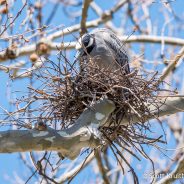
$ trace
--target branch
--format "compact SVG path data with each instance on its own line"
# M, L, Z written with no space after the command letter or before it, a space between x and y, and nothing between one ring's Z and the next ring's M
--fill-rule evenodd
M80 34L81 36L87 32L86 23L87 16L88 10L90 3L94 0L84 0L82 10L82 17L80 25L81 29L80 30Z
M69 157L71 159L75 158L79 154L81 149L85 147L89 147L93 148L98 146L102 143L100 141L101 137L97 127L102 126L108 126L108 123L105 124L110 114L114 111L115 107L113 102L106 99L102 99L94 105L85 110L77 120L73 127L63 130L55 130L50 128L45 131L39 131L34 129L30 130L18 130L0 131L0 152L3 153L21 152L32 151L41 151L46 150L51 151L57 151L62 152L63 156ZM159 117L172 114L179 112L184 111L184 97L170 97L161 101L163 105L158 109L155 107L150 107L152 114L147 116L145 121ZM134 123L139 121L138 117L135 114L129 117L122 120L121 124L126 125L129 123Z
M165 177L160 180L161 181L156 182L156 184L168 184L172 183L176 180L178 179L182 179L183 181L184 173L184 155L179 161L176 166L174 170L170 173L168 173Z
M5 25L5 27L1 33L0 34L1 37L9 27L13 24L14 24L14 23L18 17L19 17L23 10L27 5L27 0L22 7L18 12L11 22L7 25Z
M127 43L134 43L138 42L147 43L156 43L161 44L163 40L166 43L164 44L173 45L183 46L184 44L184 39L183 39L172 37L148 35L141 35L135 36L137 35L132 35L132 36L128 38L128 36L120 36L121 41ZM55 33L55 35L49 36L44 39L41 40L41 43L45 43L48 46L49 50L48 49L49 52L53 50L65 50L74 49L76 44L76 42L63 42L65 43L58 42L53 42L49 40L51 40L58 37L57 33L58 34L62 34L61 33L65 34L67 32L69 33L76 29L76 31L80 29L80 25L75 26L63 29L63 32ZM13 58L18 58L16 57L22 56L29 55L33 53L37 50L37 45L39 44L32 44L26 46L15 49L9 49L9 51L5 50L0 52L0 62L7 61L5 60L11 59L13 53ZM99 22L94 21L90 21L90 26L95 27L97 26ZM89 22L85 25L88 27L89 27Z
M157 117L159 117L158 118L163 116L168 115L174 114L178 112L183 112L184 110L184 98L183 96L180 96L176 97L169 97L163 100L160 100L160 104L162 104L162 105L158 110L158 108L154 106L150 106L150 112L152 112L150 116L149 114L145 119L145 122L149 120L154 119ZM123 118L122 122L121 120L121 125L127 125L131 123L134 123L139 122L139 118L134 114L133 114L128 117ZM109 126L109 125L108 121L105 125L105 126Z
M101 17L104 13L100 6L98 6L94 1L92 2L91 2L90 6L94 11L97 15ZM115 13L117 11L129 1L126 0L120 0L111 10L111 14ZM115 32L117 32L115 27L112 22L112 19L110 22L110 20L106 22L105 25L105 26L109 28Z
M83 169L87 166L88 166L89 163L95 158L94 153L93 151L85 160L85 161L81 163L71 170L69 171L71 172L67 172L62 175L57 179L58 183L62 183L66 181L74 176Z
M116 4L116 5L112 7L113 8L108 10L104 12L102 12L104 13L100 15L100 17L94 20L86 22L86 28L90 28L99 26L99 25L108 21L112 19L114 14L115 13L128 1L126 0L121 0L121 1ZM62 30L60 30L52 34L47 37L48 40L53 40L61 37L67 34L70 34L74 32L79 31L81 27L81 24L76 24L76 25L66 28Z
M49 128L44 131L39 131L34 129L28 130L16 130L0 131L0 153L26 152L34 150L35 151L42 151L44 150L61 152L63 156L73 159L79 154L81 149L85 147L89 147L93 148L99 146L101 141L99 132L98 127L104 124L107 120L109 116L113 111L115 107L113 103L107 99L103 99L98 102L84 111L72 127L65 130L56 130Z
M18 57L23 56L29 55L33 53L38 51L37 45L39 45L39 43L35 44L26 45L26 46L14 49L13 48L9 48L0 52L0 62L6 61L6 60L10 59L14 59ZM74 42L56 43L50 42L50 41L46 39L42 39L40 42L40 43L44 43L48 48L48 50L47 52L50 52L52 50L58 50L58 49L62 50L66 50L74 48L76 43ZM46 54L48 53L44 53Z
M167 68L164 69L163 73L160 78L160 79L158 80L163 81L174 68L177 64L180 59L184 56L184 47L182 47L182 49L180 51L175 57L171 62L170 60L169 66L168 64Z
M165 44L172 45L174 45L183 46L184 44L184 39L173 37L164 36L150 35L133 35L128 38L128 36L121 36L120 38L121 40L126 42L127 43L135 42L150 43L157 43L161 44L164 40Z
M95 150L95 155L98 167L103 179L104 183L106 184L110 184L109 180L106 174L107 173L103 165L102 159L100 154L99 151L100 150Z

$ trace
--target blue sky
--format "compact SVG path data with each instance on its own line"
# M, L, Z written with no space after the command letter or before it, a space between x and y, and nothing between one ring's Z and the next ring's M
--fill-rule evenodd
M15 173L20 176L21 176L24 181L31 175L30 171L27 169L19 158L19 154L15 153L13 154L0 154L0 183L4 183L8 184L14 183ZM23 79L12 82L9 78L8 74L1 71L0 76L1 81L0 84L0 106L4 107L4 108L9 110L13 110L13 106L8 103L7 94L7 90L12 89L13 91L20 90L27 91L26 86L28 83L28 79ZM65 14L61 5L57 10L56 15L51 26L56 26L60 25L69 26L79 22L81 18L74 20L69 20ZM157 23L158 27L157 35L160 35L163 24L164 19L162 13L159 12L160 2L156 1L159 3L153 3L151 7L152 16L151 19L152 21ZM88 169L86 169L79 174L73 182L74 183L78 182L82 183L86 183L88 177L90 180L91 174L91 170L88 166ZM180 15L184 13L184 0L177 0L172 3L172 5L177 15ZM114 3L113 1L101 0L94 1L104 10L110 9ZM150 45L146 45L146 51L145 55L147 59L153 59L152 54L153 50L160 48L160 45L155 44L150 50ZM20 24L25 17L25 12L24 10L20 17L16 20L15 25L15 29L14 34L15 34L24 30L19 29ZM114 15L114 22L117 27L120 23L120 18L123 18L122 13L122 9ZM47 16L48 16L53 5L48 3L45 8L43 12L45 21ZM14 11L17 12L22 5L21 1L17 1L14 7ZM89 20L92 20L97 17L90 8L89 13ZM133 44L131 49L138 53L140 52L140 48L138 48L138 44ZM183 71L183 64L178 71L182 81L184 80ZM133 25L129 22L127 24L129 27L125 33L128 34L133 29ZM176 32L174 36L184 38L184 32ZM171 141L167 147L172 148L175 146L175 142ZM2 42L0 42L0 49L5 48L3 47L9 45ZM67 41L71 41L74 39L71 35L65 38ZM10 95L11 99L16 95L21 97L21 94ZM21 58L17 59L27 60L26 56ZM160 70L165 66L161 66L156 70ZM29 182L32 183L35 181L34 179ZM147 148L148 153L151 148ZM167 28L165 34L167 36ZM144 172L144 168L140 171ZM12 181L8 180L8 176ZM138 163L135 160L134 164ZM173 24L176 23L174 19ZM144 159L142 163L144 166ZM27 2L33 2L32 0ZM75 52L71 56L72 58ZM159 57L158 60L162 60ZM152 67L147 65L146 67ZM0 130L4 130L4 127ZM134 34L139 34L138 32ZM178 86L179 88L182 86ZM169 155L172 153L168 153ZM85 176L86 181L84 179ZM183 22L180 23L183 24Z

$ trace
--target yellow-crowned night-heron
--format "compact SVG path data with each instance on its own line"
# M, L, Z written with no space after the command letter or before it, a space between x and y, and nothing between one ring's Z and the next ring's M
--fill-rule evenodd
M119 71L123 71L127 74L130 73L129 64L128 65L129 59L129 58L126 50L124 45L120 39L110 30L105 28L97 28L95 29L89 33L84 34L78 41L76 45L76 49L78 50L77 59L90 60L96 64L99 68L104 68L105 70L109 70L114 72Z

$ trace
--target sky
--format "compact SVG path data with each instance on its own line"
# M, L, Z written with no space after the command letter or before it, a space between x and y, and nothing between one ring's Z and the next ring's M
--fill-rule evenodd
M30 171L25 166L22 162L18 153L14 153L12 154L0 154L0 183L12 184L15 183L15 179L20 175L24 182L30 175ZM26 85L29 79L23 79L12 82L9 78L8 74L0 71L0 106L8 110L13 110L13 106L8 103L9 98L15 98L22 95L18 93L10 94L11 91L15 91L20 90L26 91ZM56 26L60 25L69 26L80 22L80 16L78 19L69 21L63 9L62 4L56 11L56 15L53 21L51 26ZM159 11L160 1L156 1L151 7L152 15L151 19L154 21L156 20L159 26L156 34L161 35L161 30L163 26L163 15ZM91 176L91 169L89 167L84 170L74 179L72 183L80 182L81 183L86 183ZM175 11L177 15L181 15L184 11L184 0L175 0L172 4ZM100 0L94 0L103 10L107 10L111 8L114 1ZM23 30L19 28L20 24L25 17L25 10L15 22L15 28L14 35ZM113 16L115 17L114 22L116 26L120 25L120 20L127 18L122 16L122 11L120 10ZM161 46L156 45L151 49L149 50L150 45L149 45L146 53L146 58L152 59L152 50ZM47 16L49 15L52 4L49 2L43 12L44 15ZM92 20L98 18L90 8L88 15L89 15L88 20ZM22 1L17 1L14 7L14 11L17 12L22 5ZM184 32L177 32L175 36L177 37L184 38ZM166 147L172 148L175 146L175 142L171 141ZM124 33L128 35L131 31L133 26L129 23L126 24L131 28L127 29L130 30ZM141 51L137 48L137 44L133 44L132 47L136 53L137 52ZM0 50L4 48L8 44L5 44L0 40ZM184 78L182 67L178 72L180 73L182 82ZM67 36L65 41L72 41L75 39L71 36ZM1 131L5 130L10 127L2 127ZM70 60L74 56L75 52L72 52ZM29 183L34 183L35 179L33 178ZM20 60L26 60L26 57L21 57ZM159 67L161 68L156 68L159 70L163 68L163 66ZM144 167L140 172L144 172ZM148 152L152 149L147 148ZM134 161L134 165L135 164L139 162ZM168 34L166 29L165 35ZM144 159L142 163L144 166ZM29 3L34 1L28 1ZM180 88L182 86L176 86ZM175 22L173 20L173 25ZM145 67L149 67L149 65ZM158 127L154 128L157 129ZM75 34L78 35L78 33Z

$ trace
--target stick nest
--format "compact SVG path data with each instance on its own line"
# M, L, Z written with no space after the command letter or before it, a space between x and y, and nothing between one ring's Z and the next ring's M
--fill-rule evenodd
M40 122L46 126L44 127L51 126L57 129L64 129L74 124L76 120L86 108L88 108L97 101L104 96L115 103L116 108L109 118L110 125L99 127L107 146L109 145L123 170L122 162L118 160L118 155L127 163L134 176L135 183L137 183L137 177L133 169L119 149L121 148L139 160L138 156L134 152L132 148L139 152L143 156L150 159L148 155L144 152L142 145L154 145L155 142L162 142L161 137L152 138L147 136L147 132L150 131L150 124L145 122L151 112L149 107L154 106L157 110L161 105L158 95L159 96L160 91L169 93L167 90L160 89L160 82L157 73L148 73L140 74L140 71L132 70L130 74L125 74L124 69L120 67L119 71L112 71L99 68L89 62L80 72L78 63L70 63L61 52L57 63L49 60L45 61L41 69L40 69L33 74L32 80L36 80L37 89L36 87L29 86L29 95L17 100L17 105L24 104L24 106L16 111L19 115L17 121L21 127L32 128L33 124ZM119 123L125 118L131 121L132 115L137 116L138 122L132 124L124 125ZM27 122L25 125L25 118Z
M59 125L60 129L66 128L75 123L75 121L83 111L101 98L105 96L116 104L116 108L109 119L110 123L110 127L101 127L101 131L112 141L120 137L126 138L126 141L132 138L136 140L136 141L145 139L145 130L149 130L149 124L145 124L146 117L150 114L149 106L153 105L157 108L161 107L157 96L160 90L156 73L140 75L135 69L129 74L124 74L124 70L122 67L117 71L112 71L99 68L89 62L80 72L76 63L70 63L66 58L64 63L61 59L57 64L49 60L44 65L39 71L35 73L34 77L41 82L39 82L41 87L35 88L29 87L31 95L27 99L23 98L19 102L26 102L31 104L36 103L37 105L31 109L31 113L35 115L29 119L29 123L33 124L39 121L43 122L45 121L47 125ZM127 126L120 125L121 120L126 117L131 121L132 114L136 115L139 120L137 123Z

